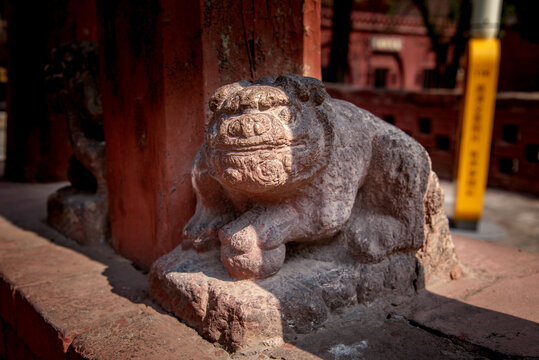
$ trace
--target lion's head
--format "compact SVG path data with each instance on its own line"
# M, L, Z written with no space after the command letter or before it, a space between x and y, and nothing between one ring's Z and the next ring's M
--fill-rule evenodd
M325 165L332 131L322 107L327 95L323 84L319 80L291 75L264 78L252 83L243 81L221 87L213 95L209 103L212 114L206 139L206 155L209 161L213 176L226 188L245 193L285 192L293 190L297 184L311 177Z

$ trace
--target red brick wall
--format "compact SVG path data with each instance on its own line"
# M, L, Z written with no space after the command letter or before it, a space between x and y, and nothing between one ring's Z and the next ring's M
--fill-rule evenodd
M416 92L377 90L366 90L344 85L327 84L328 90L333 97L346 100L368 110L405 131L425 147L431 156L433 168L440 178L451 179L456 161L457 144L458 138L457 132L461 95L459 91L445 90L436 90ZM539 147L539 128L536 123L539 118L539 95L522 93L498 93L493 132L493 139L488 182L489 186L518 191L539 194L539 161L537 152Z

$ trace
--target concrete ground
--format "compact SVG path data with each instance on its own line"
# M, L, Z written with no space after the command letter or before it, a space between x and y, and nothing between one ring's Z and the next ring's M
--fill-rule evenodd
M459 236L454 237L457 253L463 265L464 275L458 280L431 286L417 295L412 304L394 304L388 309L375 305L358 307L337 315L316 333L288 340L285 345L255 354L229 354L204 340L196 332L161 310L147 295L147 275L136 270L130 262L114 253L108 246L83 247L60 235L45 223L45 198L63 184L19 184L0 181L0 310L2 335L0 339L0 358L17 358L20 354L8 353L14 349L26 356L105 359L227 359L442 359L539 358L539 254ZM504 196L514 199L512 195L497 194L492 213L503 212ZM537 209L529 199L517 197L516 204L526 204L525 213L537 214ZM508 235L495 240L499 242L506 241L518 227L506 226ZM504 216L520 214L514 209ZM489 194L485 204L491 204ZM17 338L22 340L13 348Z
M477 232L467 231L452 229L453 233L476 238L508 246L522 249L539 253L539 198L534 196L505 191L503 190L488 188L485 194L483 208L483 213ZM445 208L447 216L452 217L454 212L455 194L455 187L454 183L447 181L440 182L445 194Z

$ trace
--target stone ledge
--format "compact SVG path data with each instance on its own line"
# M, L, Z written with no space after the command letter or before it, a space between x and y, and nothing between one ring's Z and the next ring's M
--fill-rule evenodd
M148 276L136 271L128 261L117 255L108 247L82 247L62 237L42 223L46 194L53 189L47 188L44 196L37 196L30 190L44 185L26 185L18 195L14 189L20 185L10 184L7 190L0 185L0 214L41 234L23 230L0 215L0 358L122 359L127 358L150 359L225 359L230 357L227 352L208 343L193 330L156 307L148 297ZM465 268L464 277L441 287L432 286L417 298L416 307L393 306L388 309L361 307L333 319L332 323L314 333L291 339L291 343L264 351L255 357L238 354L233 358L334 359L345 353L372 358L401 358L430 359L443 357L465 359L519 356L539 357L539 343L529 341L539 333L539 289L536 285L539 272L539 254L513 249L463 237L453 237L457 252ZM17 194L8 198L5 193ZM33 211L36 206L43 210Z
M502 358L508 357L525 358L539 358L539 254L460 236L453 236L458 256L465 268L465 274L460 280L451 282L442 286L433 286L410 307L402 311L403 315L413 323L432 332L442 334L453 341L480 352L489 357Z
M105 246L82 249L73 244L78 251L60 246L30 232L21 230L0 217L0 314L3 332L2 340L8 340L0 349L0 357L15 358L21 354L38 358L54 359L59 358L91 358L110 359L114 358L167 359L177 359L180 352L186 358L208 359L229 358L226 353L201 339L196 332L165 313L152 303L147 294L147 276L135 270L130 263Z

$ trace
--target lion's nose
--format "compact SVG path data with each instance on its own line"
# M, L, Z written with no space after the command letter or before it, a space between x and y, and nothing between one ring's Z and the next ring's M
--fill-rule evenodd
M236 120L235 120L229 124L228 128L228 132L230 136L235 137L239 137L248 138L261 135L267 132L271 128L270 120L263 117L255 117L245 116L241 118Z

